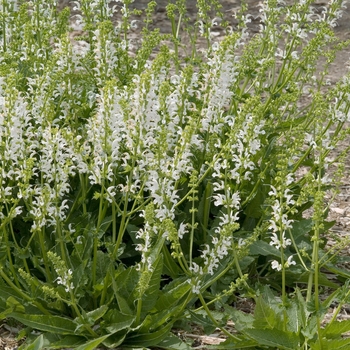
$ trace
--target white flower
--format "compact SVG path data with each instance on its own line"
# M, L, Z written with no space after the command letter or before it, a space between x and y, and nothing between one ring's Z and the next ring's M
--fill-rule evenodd
M62 285L65 287L65 291L68 292L74 289L74 286L72 282L70 282L72 274L72 270L70 269L66 272L64 272L63 276L60 276L56 279L57 283ZM56 272L58 272L57 270Z
M186 229L187 225L186 224L182 222L179 226L178 233L178 234L179 239L182 239L184 235L185 234L189 231Z
M271 235L272 235L271 240L269 244L272 246L275 246L278 250L281 246L281 244L279 239L276 233L274 232L272 232Z
M273 270L274 269L278 271L281 271L282 267L282 266L278 261L274 260L271 262L271 266Z
M292 265L296 265L296 263L293 259L292 261L293 257L291 254L291 257L290 255L285 263L285 267L287 268L291 266Z

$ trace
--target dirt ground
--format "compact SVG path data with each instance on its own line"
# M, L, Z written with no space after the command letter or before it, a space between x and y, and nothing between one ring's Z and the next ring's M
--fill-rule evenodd
M341 188L341 192L330 207L329 219L336 221L336 225L333 227L332 232L341 237L347 237L350 232L350 155L347 156L346 170ZM347 67L350 59L350 47L338 54L338 55L330 71L329 77L331 84L335 83L348 71ZM0 350L11 350L16 349L18 345L14 337L19 330L15 327L0 322ZM154 20L155 25L164 33L171 33L170 21L167 19L165 7L168 3L168 0L156 0L157 4ZM192 338L201 349L204 349L206 345L212 345L219 344L223 339L219 332L209 336L204 336L200 334L190 334L186 333L181 335L188 338ZM345 40L350 39L350 0L347 9L344 9L343 16L339 21L335 31L340 38ZM241 0L221 0L220 2L223 6L223 12L225 17L234 27L236 23L233 17L234 13L240 8ZM249 28L254 32L258 31L259 21L256 17L259 13L258 0L246 0L249 7L249 12L253 17ZM187 10L192 22L195 20L197 9L195 0L187 0ZM133 6L138 9L145 9L149 0L135 0ZM216 40L220 40L224 34L223 30L219 27L212 29ZM327 6L328 1L324 0L316 0L314 6L321 11L322 6ZM246 308L251 310L252 306L247 300L241 300L238 307L242 309ZM73 9L74 5L73 1L65 0L60 0L59 5L61 8L68 5ZM341 319L350 319L349 309L344 307L340 316ZM140 38L139 31L140 27L131 33L136 43ZM350 139L344 140L339 149L343 149L349 145ZM334 309L330 308L327 317L331 318ZM343 252L349 256L350 254L350 247ZM292 0L285 0L287 5L295 2ZM79 28L76 28L76 35L80 34ZM329 244L333 243L329 238ZM115 4L121 6L120 2Z

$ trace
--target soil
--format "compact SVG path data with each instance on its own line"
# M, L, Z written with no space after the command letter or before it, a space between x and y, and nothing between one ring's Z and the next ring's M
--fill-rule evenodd
M337 222L330 232L339 238L344 238L349 236L350 224L350 153L347 157L346 166L340 193L330 206L329 219ZM350 56L350 47L339 53L334 63L332 64L329 76L330 83L334 84L348 72L348 67ZM213 345L218 344L224 340L224 337L218 332L209 336L205 336L199 332L194 331L192 335L187 332L179 332L179 336L189 339L192 339L197 349L205 349L206 345ZM19 343L14 339L19 329L10 326L4 321L0 326L0 350L9 350L16 349ZM156 0L157 4L156 11L154 15L154 24L163 33L171 33L171 28L170 23L167 17L165 8L169 1L167 0ZM350 39L350 2L349 0L348 8L344 9L342 18L338 22L335 31L338 37L344 40ZM224 18L235 28L236 22L233 16L240 8L241 4L241 0L219 0L223 7ZM260 8L258 0L245 0L249 7L249 12L252 16L252 21L249 26L252 32L258 32L260 22L257 17ZM196 0L187 0L186 6L188 15L192 24L196 19L197 9L196 4ZM241 299L236 306L246 312L254 309L252 304L249 300ZM215 40L220 41L224 36L224 30L218 26L212 30ZM135 0L132 6L137 9L144 10L150 0ZM137 47L140 40L140 31L141 25L137 29L130 33ZM74 14L74 2L67 0L59 0L59 7L62 8L68 5ZM328 1L320 0L316 0L314 3L315 8L320 12L323 6L327 6ZM339 316L339 319L350 319L349 309L346 305ZM333 156L349 145L350 138L344 140ZM81 28L76 28L72 22L72 27L76 29L73 34L73 38L77 35L81 35ZM343 251L345 256L350 256L350 246ZM328 238L328 245L332 245L334 241L330 234ZM326 319L331 317L334 309L330 308ZM295 2L292 0L285 0L287 6ZM135 17L139 22L142 25L141 18ZM121 2L116 2L116 6L121 6ZM181 38L185 43L188 38ZM198 45L206 45L204 41ZM115 21L120 20L116 16Z

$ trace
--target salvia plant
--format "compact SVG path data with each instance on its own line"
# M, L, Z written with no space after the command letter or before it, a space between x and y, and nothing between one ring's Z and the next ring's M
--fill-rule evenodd
M68 8L58 11L54 0L13 1L1 0L0 29L0 317L8 322L22 325L18 338L24 342L19 349L93 349L100 347L190 349L191 343L178 337L178 329L189 330L195 326L209 334L219 327L227 340L215 349L349 349L350 340L342 335L350 330L350 321L340 322L337 317L343 305L349 301L349 272L338 264L345 259L338 253L350 242L339 238L331 248L326 246L327 235L333 224L327 218L330 203L338 194L348 149L336 148L349 135L350 107L350 76L347 72L336 84L328 84L327 73L338 52L350 43L338 40L333 30L345 7L342 0L330 0L328 5L316 11L311 0L294 1L266 0L259 4L259 32L251 33L249 9L243 1L241 10L227 21L217 0L197 0L197 18L187 16L185 0L177 0L166 7L172 33L162 34L152 19L157 4L151 0L143 13L134 9L132 0L76 0L72 16ZM250 314L237 310L234 303L241 298L250 299L255 307ZM218 20L225 34L220 42L211 33ZM337 305L331 319L324 323L324 317L330 304ZM137 43L129 35L136 24L142 35ZM72 27L80 29L80 37L73 36ZM227 327L228 321L234 322L234 331Z

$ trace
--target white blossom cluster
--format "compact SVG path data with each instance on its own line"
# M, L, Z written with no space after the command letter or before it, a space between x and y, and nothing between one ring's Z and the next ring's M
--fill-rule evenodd
M211 178L212 192L206 200L215 211L215 225L211 228L209 237L201 247L195 262L190 255L187 273L194 293L200 294L205 276L213 277L223 261L231 254L236 241L234 235L238 228L245 195L244 184L255 185L261 170L261 153L268 140L266 134L273 126L264 105L269 97L270 89L259 81L260 66L245 73L246 64L237 53L250 35L245 27L237 37L231 34L232 43L213 44L205 57L205 69L198 71L186 64L174 73L170 68L172 54L169 49L163 48L152 63L148 62L142 67L130 65L127 77L115 76L120 63L120 55L128 49L125 40L114 36L120 28L110 28L104 25L102 19L111 18L119 9L123 17L128 17L128 10L124 2L115 7L109 5L112 1L93 1L76 1L77 10L83 11L84 17L77 15L76 19L80 27L97 24L84 50L78 52L66 34L53 41L45 48L37 41L26 42L10 48L6 54L15 56L23 67L29 67L34 54L38 60L23 79L23 92L16 88L17 71L0 78L0 137L1 159L0 220L15 218L25 210L33 236L48 229L58 244L64 239L57 236L63 231L79 244L84 242L82 233L76 231L69 220L70 210L80 203L71 197L78 192L100 191L97 196L90 192L91 197L100 199L99 215L103 216L112 206L116 217L124 219L125 229L135 216L142 223L135 233L135 249L140 255L143 266L150 272L157 257L152 254L153 244L160 237L181 250L181 240L196 232L196 206L201 199L197 197L196 189L203 184L205 175ZM293 224L288 211L296 201L289 186L294 182L294 173L285 175L283 186L270 186L271 214L268 221L270 244L282 252L293 243L287 235ZM318 15L311 8L306 19L279 1L276 8L269 8L269 2L265 1L261 6L259 18L266 27L273 16L278 16L285 10L287 24L283 29L290 37L303 42L308 38L305 22L309 23L316 18L333 26L341 15L338 10L332 10L332 3ZM20 28L14 18L6 17L9 26L2 47L3 52L14 31L26 38L31 33L39 34L41 26L50 28L46 34L50 39L56 25L49 8L41 4L39 10L41 21L28 22ZM350 84L346 76L329 111L334 121L342 122L349 121L349 93L344 93ZM330 133L319 127L314 134L306 133L302 136L304 144L314 150L319 146L328 151L333 148ZM257 61L261 65L268 65L277 58L286 59L290 54L294 61L298 61L300 53L287 47L272 50L271 57ZM56 282L69 291L73 290L72 270L58 271ZM271 267L278 271L295 263L291 254L282 264L275 259ZM182 205L193 221L189 223L176 216ZM259 102L254 95L254 89L265 88ZM72 188L74 180L82 178L81 188ZM247 15L242 17L245 26L250 22L252 16ZM189 183L189 179L194 172L199 174L194 183ZM82 77L87 80L86 87L78 81ZM250 86L245 74L253 76ZM99 222L105 224L109 220L104 217ZM239 246L245 246L245 241L240 239ZM246 94L241 93L240 88L248 90ZM152 211L147 212L147 205L152 206ZM298 6L304 6L306 2L300 1ZM177 251L179 259L185 255ZM272 108L278 104L277 96ZM165 227L169 221L173 226Z
M292 244L291 239L286 237L287 230L293 228L292 224L294 220L288 219L288 215L285 213L286 207L293 206L295 202L291 194L291 190L286 187L281 194L275 187L271 185L272 190L268 193L274 200L274 204L271 206L272 210L269 228L270 233L271 237L270 245L274 247L279 250L283 247L282 253L280 254L284 254L284 249L285 249ZM283 268L282 264L276 260L272 260L271 267L279 271ZM287 269L291 265L295 265L296 263L293 259L293 255L290 255L284 265ZM286 186L293 182L294 174L288 174L285 182Z

